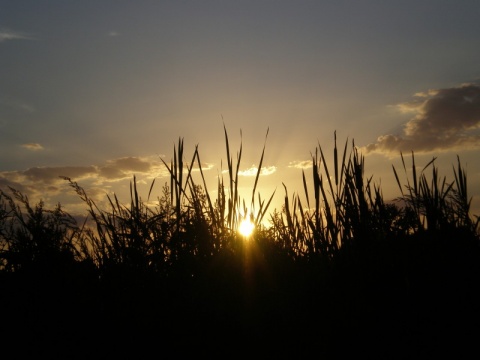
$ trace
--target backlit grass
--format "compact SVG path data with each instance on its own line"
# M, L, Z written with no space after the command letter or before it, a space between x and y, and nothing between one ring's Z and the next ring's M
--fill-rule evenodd
M42 202L32 206L25 195L12 188L0 189L0 281L2 288L2 308L8 313L3 326L11 335L46 348L55 337L55 346L83 342L82 349L95 335L119 343L136 344L143 339L154 341L177 341L231 342L248 334L252 342L267 338L292 350L299 346L340 351L339 344L352 342L368 343L370 336L387 345L386 350L401 346L406 353L423 343L427 347L465 324L463 319L478 319L475 314L480 271L478 216L470 214L471 201L467 192L467 176L458 158L452 183L441 177L433 159L418 174L413 152L410 179L406 159L402 156L403 173L392 167L400 191L396 203L384 202L381 190L364 172L365 161L351 140L338 150L336 136L333 151L333 168L328 168L325 153L319 144L312 156L312 173L301 172L304 188L293 193L284 187L284 204L281 209L269 209L274 193L264 198L257 191L266 144L262 150L251 197L241 198L238 189L242 150L241 144L234 162L226 129L227 178L219 177L216 190L217 198L212 198L205 182L198 147L186 163L182 139L178 140L170 163L164 162L170 176L152 207L154 181L145 202L138 193L135 176L130 185L130 202L124 205L114 196L108 198L109 208L100 208L75 179L63 178L85 204L88 218L80 224L60 206L47 210ZM250 221L251 235L239 231L245 218ZM191 175L194 165L200 170L201 182L196 184ZM308 175L313 179L311 188L306 185ZM453 292L456 300L448 300Z

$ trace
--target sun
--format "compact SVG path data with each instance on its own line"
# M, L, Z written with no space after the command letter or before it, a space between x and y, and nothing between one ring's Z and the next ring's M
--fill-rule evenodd
M238 230L241 235L247 238L251 235L255 227L254 223L248 218L246 218L242 220L239 225Z

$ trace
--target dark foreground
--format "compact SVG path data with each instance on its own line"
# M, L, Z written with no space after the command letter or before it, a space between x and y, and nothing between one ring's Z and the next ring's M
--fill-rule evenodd
M319 259L295 263L287 256L269 251L260 244L252 245L241 254L223 253L202 263L179 265L169 276L162 277L120 267L99 279L94 269L80 263L67 267L51 261L32 269L14 273L1 273L1 350L3 359L45 356L49 358L154 358L205 355L225 358L260 355L267 356L332 358L346 355L385 358L432 358L439 355L457 359L468 353L472 359L478 357L480 338L480 255L477 241L449 238L440 241L428 239L386 243L347 249L330 262Z

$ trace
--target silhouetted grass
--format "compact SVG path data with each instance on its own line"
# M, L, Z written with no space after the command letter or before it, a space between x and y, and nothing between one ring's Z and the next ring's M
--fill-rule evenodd
M411 179L401 154L407 185L403 185L396 168L392 167L401 193L396 202L385 202L380 188L364 175L364 159L352 142L346 141L341 154L334 137L333 169L329 169L320 144L312 155L312 188L307 187L306 173L302 172L304 190L290 197L286 186L283 209L268 210L275 193L263 200L257 190L265 149L264 145L250 199L242 199L238 191L242 144L233 162L225 127L228 180L218 177L217 199L212 198L207 187L197 146L189 163L185 162L183 139L179 139L170 164L164 162L170 176L153 206L146 206L152 201L153 181L146 202L138 194L135 176L130 184L130 204L122 204L115 195L107 196L109 208L99 208L78 183L69 178L64 178L86 205L89 218L80 225L58 205L54 210L45 209L42 202L32 207L27 197L14 189L0 189L0 280L4 318L2 329L10 340L34 345L19 350L75 349L85 356L91 343L103 342L102 350L111 350L107 344L137 352L154 345L166 347L175 343L201 342L210 352L223 343L245 348L271 344L280 351L292 350L296 356L307 350L323 354L345 352L347 343L361 353L404 356L430 354L449 342L448 349L458 351L476 339L477 332L466 331L480 319L477 309L480 266L478 217L471 217L466 175L459 158L452 183L440 177L433 158L418 175L413 152ZM237 231L238 222L249 213L257 226L248 242ZM195 166L200 170L201 183L196 183L191 175ZM462 341L453 341L455 333L463 336ZM424 173L429 167L432 171L431 180ZM271 227L262 225L268 215Z

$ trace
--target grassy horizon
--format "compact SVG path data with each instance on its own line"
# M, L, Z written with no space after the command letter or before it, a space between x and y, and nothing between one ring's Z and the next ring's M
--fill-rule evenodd
M47 334L39 335L43 326L71 347L73 340L58 330L67 328L83 341L88 341L78 329L87 327L97 336L114 337L115 343L139 337L176 340L184 339L209 341L205 329L213 326L222 342L248 335L256 342L267 333L278 341L319 343L328 350L350 341L363 345L370 343L367 330L386 343L387 353L402 342L408 345L401 351L428 351L440 339L453 339L452 327L458 328L476 319L477 290L480 273L480 236L478 215L471 215L466 174L459 159L453 170L455 180L449 183L440 175L433 159L418 172L413 151L411 155L411 173L402 153L402 169L392 167L400 194L394 203L384 201L380 187L364 175L365 159L348 140L339 150L334 133L333 168L328 168L325 154L319 144L312 156L312 173L308 175L302 171L303 191L291 193L284 184L284 203L282 208L268 212L274 193L263 198L257 190L265 151L264 143L251 195L243 199L238 192L242 145L233 159L227 131L224 126L228 178L218 177L217 198L212 198L205 182L198 147L186 163L182 138L178 140L171 163L164 162L171 180L163 186L154 206L146 206L152 199L153 180L146 202L138 195L135 175L130 186L130 202L123 205L115 195L108 197L108 208L100 208L77 182L69 178L63 178L86 205L89 220L80 224L59 205L47 210L42 202L32 205L26 196L12 188L0 190L0 284L3 290L1 306L8 310L7 331L34 342L51 341ZM248 241L236 229L247 213L256 226ZM200 172L200 184L193 181L192 170L196 163ZM311 176L312 186L307 186L307 176ZM33 329L28 337L25 326ZM267 217L271 226L263 226Z

